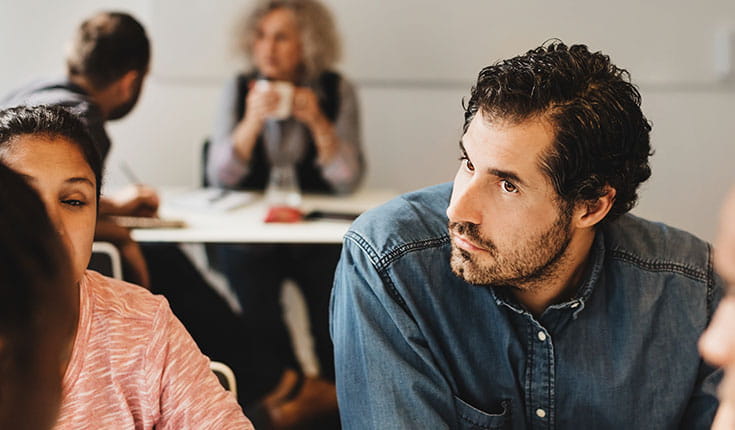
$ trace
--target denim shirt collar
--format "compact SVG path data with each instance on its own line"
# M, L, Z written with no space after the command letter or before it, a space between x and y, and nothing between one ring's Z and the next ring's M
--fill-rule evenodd
M560 303L551 305L542 313L541 317L550 310L554 310L573 309L572 319L577 319L579 313L584 309L586 301L589 299L595 286L598 282L602 273L605 254L605 243L603 229L597 229L593 243L590 249L590 260L591 264L587 269L584 279L573 298L567 301ZM521 306L514 297L505 290L495 287L488 287L495 301L498 306L505 306L511 310L519 314L531 314Z

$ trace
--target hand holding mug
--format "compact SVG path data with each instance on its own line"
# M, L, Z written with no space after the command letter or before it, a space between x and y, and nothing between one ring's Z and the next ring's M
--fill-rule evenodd
M305 87L300 87L295 89L294 94L293 115L300 121L306 124L314 137L315 144L317 148L319 162L325 162L332 158L337 148L337 141L334 131L334 127L321 111L316 94L312 89Z
M251 93L253 97L253 102L259 104L254 104L253 108L257 109L260 117L265 118L283 119L287 118L291 115L294 86L290 82L282 81L278 81L258 80L255 84ZM252 107L248 104L246 111ZM249 94L248 99L251 99Z
M266 81L258 81L249 92L246 98L245 121L252 120L259 124L272 115L279 105L280 97L279 93L268 85L259 84Z
M324 119L318 103L318 99L313 90L307 87L298 87L294 89L293 100L293 116L295 117L300 121L312 127L323 119Z

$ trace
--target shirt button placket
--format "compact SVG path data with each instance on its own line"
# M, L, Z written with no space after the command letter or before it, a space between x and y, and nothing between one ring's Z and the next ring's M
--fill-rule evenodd
M551 419L549 406L553 401L553 394L551 397L548 388L549 384L553 384L554 375L553 352L553 345L550 337L547 333L541 326L536 326L537 330L535 333L536 341L534 357L536 371L534 373L534 379L532 382L533 413L537 421L531 428L547 429L551 423L548 421Z

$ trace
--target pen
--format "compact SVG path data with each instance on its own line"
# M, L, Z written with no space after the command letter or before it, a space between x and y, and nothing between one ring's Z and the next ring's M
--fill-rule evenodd
M217 193L212 196L208 198L209 203L214 203L222 199L228 195L230 190L222 188L224 189L218 189Z
M142 184L142 181L140 181L128 164L124 161L120 161L120 166L123 172L129 181L134 184L138 185Z

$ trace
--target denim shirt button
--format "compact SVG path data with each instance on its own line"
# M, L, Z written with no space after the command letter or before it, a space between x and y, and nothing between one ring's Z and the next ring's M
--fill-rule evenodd
M539 340L542 342L544 342L545 341L547 337L545 333L543 331L539 331L537 335Z
M545 418L546 414L546 411L543 409L540 408L536 410L536 415L540 418Z

